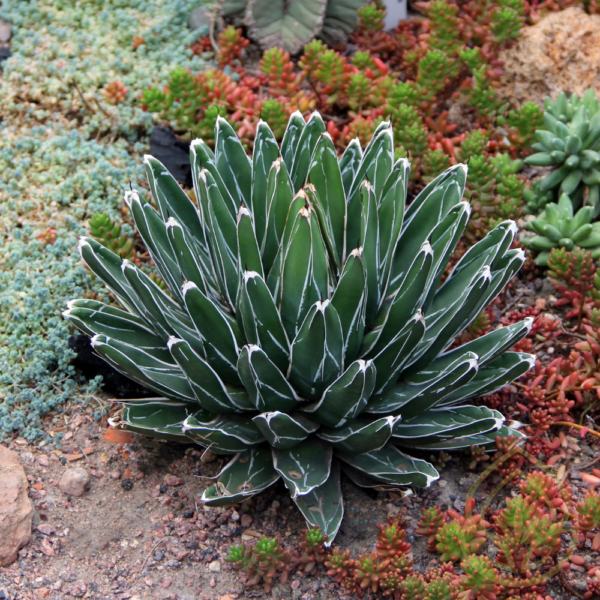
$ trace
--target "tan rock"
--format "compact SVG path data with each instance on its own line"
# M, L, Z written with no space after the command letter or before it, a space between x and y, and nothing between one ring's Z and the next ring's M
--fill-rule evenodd
M18 550L28 543L31 536L33 512L33 508L28 495L28 482L24 471L15 452L11 451L0 445L0 566L6 566L12 563L17 557Z
M555 99L561 91L582 95L590 88L600 89L600 15L589 15L579 8L570 8L563 11L548 14L536 25L521 29L521 36L515 45L501 53L499 59L505 61L505 73L497 89L498 95L512 105L521 106L529 100L541 105L546 95Z
M90 475L87 470L81 467L65 470L59 482L59 487L66 495L78 497L81 496L89 489L90 483Z

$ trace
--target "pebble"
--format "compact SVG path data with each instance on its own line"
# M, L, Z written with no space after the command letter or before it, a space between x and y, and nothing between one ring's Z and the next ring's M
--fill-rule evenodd
M177 486L183 485L184 481L182 478L175 476L172 475L165 477L164 483L168 486L174 487Z
M209 571L214 572L220 572L221 570L221 566L220 561L216 560L215 560L210 563L209 563L208 567Z
M66 494L70 496L80 497L90 488L90 475L88 471L80 466L76 468L68 469L63 474L59 482L59 488Z
M243 514L241 517L241 526L245 528L248 528L251 524L253 520L252 516L248 514Z

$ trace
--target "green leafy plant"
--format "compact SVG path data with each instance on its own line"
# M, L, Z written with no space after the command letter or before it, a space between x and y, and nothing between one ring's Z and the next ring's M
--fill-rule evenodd
M274 578L278 576L280 583L284 584L287 580L290 569L294 567L296 562L296 557L293 557L290 551L283 548L279 539L262 536L254 548L246 544L230 547L229 555L225 557L226 561L231 563L240 571L246 574L246 582L248 586L256 585L263 582L266 593L270 591Z
M122 258L132 258L134 254L134 239L132 236L122 232L122 227L116 223L105 213L96 213L90 220L90 232L91 236L107 248Z
M554 103L546 98L544 118L545 128L536 130L536 136L538 142L532 146L536 153L526 158L525 162L533 166L556 167L540 181L540 192L552 191L569 195L576 208L581 205L586 189L588 194L586 203L594 208L594 217L600 216L600 104L597 100L594 89L590 89L581 99L575 93L567 100L566 95L562 92Z
M585 248L590 250L594 259L600 258L600 222L591 224L594 212L593 206L583 206L574 215L572 202L566 194L562 194L558 204L548 203L543 213L537 218L527 223L527 228L537 234L533 237L523 238L522 243L530 249L539 253L535 260L537 265L546 265L552 248L564 248L570 251L577 247Z
M260 492L281 478L307 521L333 540L343 517L340 466L358 484L369 487L427 486L439 476L430 463L413 457L398 448L434 451L493 445L496 436L518 435L495 410L467 405L467 401L502 387L532 367L533 356L507 350L527 334L532 319L501 328L452 350L451 343L496 296L524 263L524 251L511 249L517 226L505 221L468 250L440 286L441 278L467 223L471 205L461 200L468 168L458 164L438 176L405 208L410 163L404 159L395 160L391 123L382 121L365 151L353 141L340 159L318 112L307 121L296 112L290 118L280 149L269 126L259 122L251 159L225 119L217 118L214 153L203 140L192 141L191 154L196 206L159 161L147 155L145 164L156 209L134 191L126 193L126 203L167 291L163 292L146 274L90 237L79 241L83 261L118 297L123 309L88 300L72 300L64 316L93 338L93 348L114 367L158 393L156 399L127 402L120 418L126 429L168 439L195 442L232 459L201 498L210 506L232 505Z

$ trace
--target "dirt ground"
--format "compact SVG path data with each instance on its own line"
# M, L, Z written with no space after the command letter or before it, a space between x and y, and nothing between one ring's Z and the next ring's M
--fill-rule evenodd
M249 503L235 509L207 509L200 504L198 496L222 467L223 460L210 454L203 456L199 447L161 443L136 435L125 445L103 440L106 430L105 424L93 422L82 407L72 407L69 413L58 416L48 428L55 438L62 432L63 440L37 447L17 438L8 446L18 452L30 482L30 496L35 507L34 532L30 544L20 551L18 560L8 568L0 569L0 599L23 600L84 598L110 600L176 599L181 600L224 600L263 597L303 600L346 598L345 592L322 571L311 577L293 573L285 585L276 584L269 595L260 587L245 588L242 577L224 560L230 545L265 535L279 535L288 547L296 547L305 524L282 484L278 484ZM368 492L343 479L346 514L335 543L343 549L350 548L353 556L375 549L377 525L400 511L407 513L408 540L413 543L416 570L424 571L436 563L435 555L426 552L426 539L413 534L423 506L437 505L462 511L466 493L478 477L466 468L467 458L458 456L445 465L440 482L406 497L382 492ZM566 438L572 482L576 494L585 492L577 467L594 459L598 451L579 440ZM91 474L91 488L80 497L68 497L57 484L65 470L76 466L86 468ZM573 564L566 574L574 591L585 589L584 568ZM545 592L555 599L576 598L558 583L552 583ZM478 502L490 492L487 480L477 489ZM595 562L599 555L591 553L586 560ZM509 490L502 490L499 501Z

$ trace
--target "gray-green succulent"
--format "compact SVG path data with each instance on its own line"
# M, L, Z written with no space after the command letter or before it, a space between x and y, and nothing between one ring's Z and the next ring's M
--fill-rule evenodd
M527 229L537 234L532 237L526 237L521 240L524 246L537 253L535 264L546 267L552 248L564 248L569 251L579 247L590 250L594 259L600 258L600 222L591 223L595 209L591 206L585 206L581 208L574 214L572 202L566 194L562 194L558 203L548 203L542 213L535 219L527 222Z
M307 43L316 36L321 35L329 42L338 42L344 39L354 28L357 18L357 10L367 2L367 0L295 0L291 2L287 0L221 0L217 5L223 15L245 25L248 29L248 34L264 48L279 46L291 53L296 53Z
M391 123L381 122L365 151L354 139L340 158L318 112L306 122L299 112L291 116L280 148L266 123L258 123L252 158L248 157L230 124L218 118L214 153L201 139L191 143L195 205L160 162L148 155L145 160L154 205L132 190L125 197L138 230L166 287L166 292L134 265L90 238L82 238L79 249L86 264L111 289L121 308L91 300L73 300L64 315L93 338L94 350L118 370L157 392L156 399L126 400L121 422L129 430L171 440L192 441L232 459L202 496L207 505L222 506L240 502L281 479L309 523L318 526L333 539L343 518L340 467L359 485L383 489L409 485L427 486L439 476L432 464L404 453L411 450L433 451L492 445L496 435L520 435L496 410L465 404L468 399L494 392L530 369L533 357L509 349L529 332L531 319L497 330L457 348L451 343L496 296L524 263L524 253L510 248L517 228L512 221L503 222L467 251L442 283L442 277L470 216L470 204L462 200L468 167L458 164L438 176L406 207L410 165L406 159L395 160Z
M532 146L536 153L526 158L525 162L531 166L556 167L539 182L539 193L552 191L556 197L564 193L570 197L576 209L581 206L587 189L586 204L594 207L594 217L600 216L600 106L594 90L590 88L581 99L574 93L568 100L563 91L554 103L550 98L545 99L544 129L537 130L535 135L538 141Z

